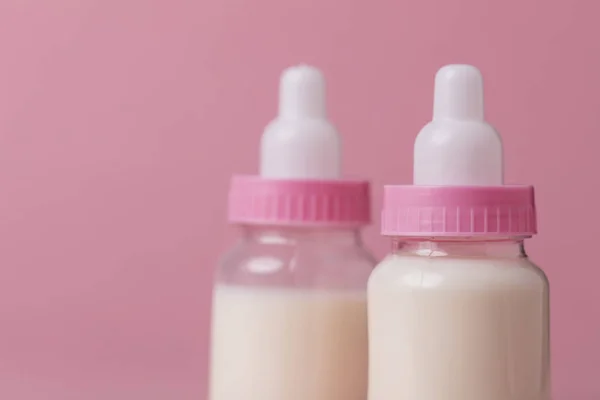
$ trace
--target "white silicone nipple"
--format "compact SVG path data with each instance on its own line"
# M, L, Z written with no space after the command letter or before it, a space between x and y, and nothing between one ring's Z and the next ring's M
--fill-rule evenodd
M327 120L326 111L325 81L322 73L316 68L304 65L288 68L282 74L280 82L279 105L279 116L266 127L261 140L261 158L260 173L262 177L280 179L336 179L340 177L341 145L339 136L334 126Z
M484 120L483 83L482 75L477 68L469 65L448 65L440 69L436 75L435 83L433 120L421 130L415 142L414 151L414 185L491 186L503 185L503 152L501 139L497 132Z

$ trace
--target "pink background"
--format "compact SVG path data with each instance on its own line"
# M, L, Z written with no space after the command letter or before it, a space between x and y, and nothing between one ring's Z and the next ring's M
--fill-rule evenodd
M0 334L0 398L24 400L115 399L200 399L205 393L210 278L219 254L234 239L234 231L225 226L225 199L229 176L235 172L256 172L258 136L275 111L277 81L280 69L298 62L314 63L329 77L330 113L345 137L346 173L353 177L374 178L374 214L379 208L382 184L410 181L411 149L414 136L431 115L433 74L442 64L459 62L479 65L486 78L488 118L504 135L508 181L536 184L542 233L529 244L530 254L547 271L552 283L554 370L557 398L572 400L600 399L600 289L600 268L594 255L599 234L600 56L598 15L600 4L592 0L419 0L362 1L318 0L162 0L4 0L0 5ZM374 225L366 232L368 242L381 257L388 247Z

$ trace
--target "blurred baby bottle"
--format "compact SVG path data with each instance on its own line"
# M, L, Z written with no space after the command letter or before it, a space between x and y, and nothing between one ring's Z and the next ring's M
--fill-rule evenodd
M288 68L281 76L279 99L279 115L267 127L262 137L260 176L236 176L232 179L229 197L229 220L240 229L240 240L225 256L217 271L213 300L210 400L365 400L367 392L368 356L366 286L375 263L373 256L364 248L361 239L361 229L369 223L369 182L341 180L340 175L341 141L335 127L327 120L324 77L320 71L310 66Z

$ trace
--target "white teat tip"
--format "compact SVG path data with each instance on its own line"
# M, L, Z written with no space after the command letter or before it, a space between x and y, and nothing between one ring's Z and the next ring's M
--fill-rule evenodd
M476 67L469 65L448 65L441 68L436 75L435 80L434 105L434 110L433 119L473 120L478 121L484 121L483 80L481 73Z
M326 118L325 80L320 70L314 67L305 65L301 65L288 68L283 71L280 82L279 113L280 117L287 118Z

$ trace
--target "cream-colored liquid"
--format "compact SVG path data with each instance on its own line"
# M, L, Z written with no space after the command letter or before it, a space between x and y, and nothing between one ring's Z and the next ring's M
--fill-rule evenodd
M214 292L210 400L365 400L367 391L367 332L366 293L296 291L273 289L250 289L222 286L217 286Z
M393 256L387 259L376 270L369 281L369 329L370 341L369 400L549 400L549 385L548 287L542 274L525 260L462 259Z

